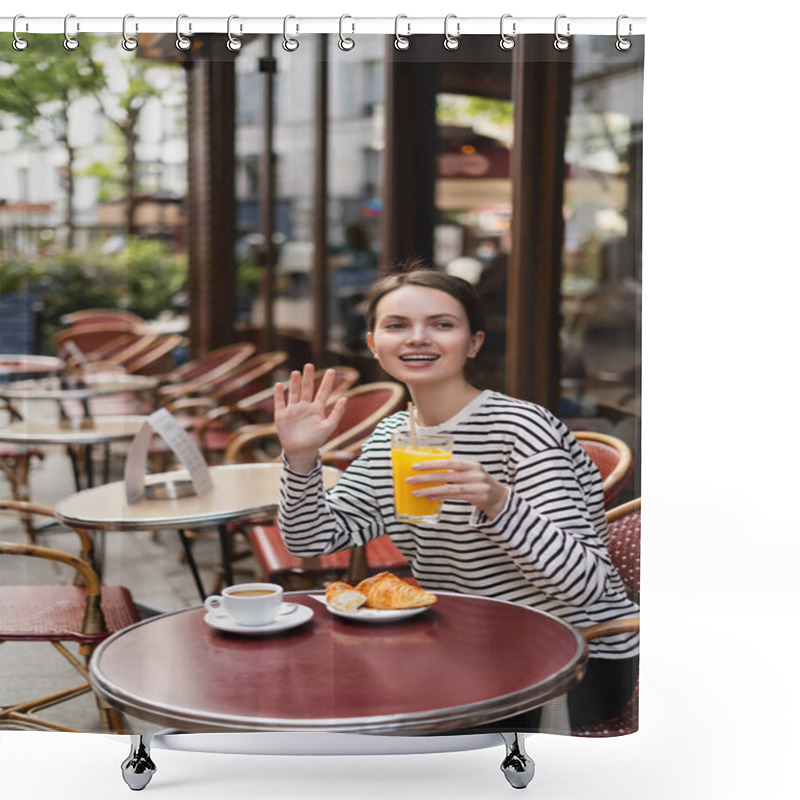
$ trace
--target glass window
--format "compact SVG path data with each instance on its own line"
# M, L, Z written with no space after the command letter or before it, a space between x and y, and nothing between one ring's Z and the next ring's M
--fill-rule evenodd
M438 137L436 196L437 222L434 234L434 261L437 267L466 279L477 287L485 309L487 334L480 358L471 365L473 380L483 388L503 389L505 376L506 272L509 252L512 211L512 190L510 160L513 143L513 106L511 100L511 62L509 58L506 63L492 64L490 70L482 60L458 64L458 70L444 71L436 108Z
M328 41L330 109L328 124L328 263L329 275L328 313L328 349L344 355L365 353L363 299L366 291L378 277L382 175L382 153L383 53L384 37L364 37L352 51L342 52L335 37L330 37ZM341 100L349 97L346 112Z
M640 406L641 222L642 89L641 62L631 59L620 65L601 37L576 37L573 86L565 155L566 175L564 205L565 227L562 284L562 414L575 417L574 424L637 438Z

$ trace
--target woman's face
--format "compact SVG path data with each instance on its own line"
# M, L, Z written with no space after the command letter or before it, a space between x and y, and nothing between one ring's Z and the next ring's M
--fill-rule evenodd
M465 311L460 302L446 292L428 287L405 285L388 293L380 299L376 308L374 330L367 334L367 343L387 373L408 385L420 385L446 381L455 377L462 377L466 360L476 355L485 338L483 332L471 333Z

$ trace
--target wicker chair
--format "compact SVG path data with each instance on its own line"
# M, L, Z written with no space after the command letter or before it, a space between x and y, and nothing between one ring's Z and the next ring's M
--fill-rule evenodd
M603 484L603 488L606 508L612 507L617 498L633 476L633 462L632 453L627 444L620 439L607 434L587 431L577 431L573 434L599 470Z
M162 377L163 386L159 390L165 401L179 397L203 392L209 386L217 385L220 379L229 374L232 369L252 356L255 351L255 346L248 343L237 343L218 348L181 366Z
M63 324L71 326L89 324L105 324L110 323L127 325L130 330L135 330L145 325L145 320L138 315L124 309L86 309L63 315L60 320Z
M29 496L29 480L31 467L34 461L45 461L45 452L40 448L11 444L0 443L0 469L5 475L10 487L12 498L18 501L27 501ZM0 407L12 421L20 421L24 418L8 400L2 399ZM30 514L22 514L22 521L31 542L35 543L37 539L37 531Z
M130 326L124 322L114 322L110 321L103 323L89 323L72 326L56 333L53 337L53 344L56 354L68 363L73 360L77 351L81 358L91 361L95 352L104 348L121 336L129 336L132 332Z
M32 642L49 642L77 671L83 680L79 685L57 690L43 696L16 702L0 709L0 724L6 727L75 732L79 729L45 719L38 712L92 691L87 668L92 653L98 644L113 633L139 621L139 616L129 592L125 587L103 585L91 565L92 551L91 537L85 531L75 530L82 543L82 556L43 546L5 542L0 542L0 552L4 556L25 556L62 563L77 571L74 585L3 585L0 589L0 643L19 641ZM96 697L101 726L104 730L123 733L122 716ZM29 515L52 516L52 510L46 507L9 500L0 500L0 510L10 510ZM66 646L70 642L78 644L78 655Z
M221 405L209 411L197 427L198 444L208 457L224 453L234 435L245 425L267 424L272 422L274 415L274 386L240 399L229 401L220 401ZM355 368L344 366L333 367L336 374L331 399L337 398L356 384L361 374ZM326 370L320 369L315 374L315 391L321 381Z
M638 603L640 587L640 543L641 521L641 499L637 498L606 513L609 529L609 550L612 562L618 570L631 598ZM573 735L587 737L607 737L624 735L638 731L638 707L639 693L637 681L634 693L620 713L613 719L594 725L573 729ZM587 641L608 635L639 630L639 618L635 617L596 624L582 629L581 633Z
M230 436L221 409L228 409L255 394L271 390L270 384L274 378L274 372L289 358L285 351L273 351L253 356L232 368L227 374L208 384L198 396L178 396L165 403L164 407L183 422L187 430L193 433L207 460L211 461L220 459ZM152 444L151 451L167 452L166 445L160 439Z
M151 376L160 376L174 367L174 351L186 344L186 338L179 334L146 334L141 341L134 343L131 348L115 359L127 373Z
M361 547L353 548L328 555L310 558L295 556L289 553L282 539L278 525L254 525L249 532L251 547L260 571L260 579L278 583L290 590L304 590L322 587L332 581L342 580L355 584L372 574L386 570L400 576L411 576L410 566L388 536L382 536ZM363 555L363 560L355 557L356 551Z

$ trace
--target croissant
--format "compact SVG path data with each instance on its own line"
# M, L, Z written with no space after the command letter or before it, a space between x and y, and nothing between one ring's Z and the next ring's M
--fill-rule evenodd
M406 582L391 573L385 572L364 580L355 589L367 596L367 607L377 609L397 609L416 608L430 605L436 602L437 598L434 594Z
M326 597L327 603L337 610L345 612L354 612L366 603L367 599L366 595L344 582L334 582L327 586L326 591Z
M355 588L358 591L366 595L371 587L378 581L387 576L392 575L390 572L384 571L364 579L357 584Z

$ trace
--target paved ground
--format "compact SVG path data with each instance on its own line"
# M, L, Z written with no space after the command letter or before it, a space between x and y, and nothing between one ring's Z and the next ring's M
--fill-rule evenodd
M123 584L129 588L143 615L180 609L200 603L189 569L181 560L181 547L177 536L170 531L161 532L155 537L148 531L132 533L109 533L105 535L106 547L104 581L110 584ZM7 706L22 699L81 682L74 670L49 644L10 642L0 647L0 704ZM45 460L37 465L31 476L31 500L52 506L59 498L75 491L70 462L60 447L47 448ZM4 585L29 581L71 582L74 573L68 567L48 561L16 557L3 557L0 567L0 581ZM100 730L94 699L90 694L42 712L48 719L84 730ZM206 587L214 587L217 545L214 540L196 540L194 548ZM77 552L76 535L55 529L40 535L41 544ZM0 519L0 532L4 541L26 542L27 536L20 522L4 514ZM120 444L114 451L112 478L121 478L126 446ZM5 478L0 478L0 497L10 497L10 488ZM136 722L135 732L145 732L156 729L146 723ZM241 565L245 568L253 566L245 561Z

